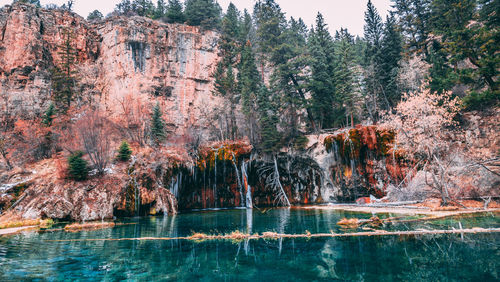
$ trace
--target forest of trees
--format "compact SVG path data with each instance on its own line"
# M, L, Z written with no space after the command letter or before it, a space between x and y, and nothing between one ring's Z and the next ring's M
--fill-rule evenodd
M498 27L499 0L392 0L392 12L383 20L372 2L368 0L364 16L364 37L354 36L346 28L330 32L322 14L317 14L315 24L309 28L301 18L288 18L275 0L260 0L256 2L253 11L239 11L232 2L224 13L216 0L158 0L155 4L150 0L122 0L108 17L120 15L143 16L171 23L187 24L218 31L220 35L218 49L221 58L214 73L214 94L224 98L227 104L218 116L219 127L217 139L237 139L247 135L257 151L271 156L283 148L301 148L307 140L304 135L323 132L342 127L351 127L361 122L376 124L395 112L399 103L410 93L418 91L434 95L459 99L466 110L484 109L499 104L498 74L500 59L498 51L499 34ZM54 112L63 117L79 94L75 89L75 51L71 44L72 34L65 32L64 43L59 47L61 60L54 68L52 76L53 103L47 111L49 119L44 119L45 127L35 135L45 137L36 142L26 136L31 144L37 144L37 158L49 155L54 149L49 145L56 135L51 128L64 126L59 122L52 123ZM140 108L123 110L131 115L123 118L129 129L126 134L131 140L144 146L148 135L152 145L158 146L165 138L161 109L157 106L146 111L141 104ZM100 20L104 16L96 9L89 15L88 20ZM9 144L0 139L0 153L7 159L4 148ZM16 0L39 6L39 1ZM71 10L74 1L69 1L63 8ZM151 113L151 126L147 126L149 118L147 112ZM80 135L88 135L85 130L80 130ZM105 164L100 164L100 169L104 170Z
M314 26L308 28L302 19L288 18L275 0L257 0L252 14L246 10L240 12L232 2L224 14L215 0L187 0L183 5L178 1L158 1L156 5L147 0L123 1L116 6L115 14L136 14L172 22L185 23L219 31L221 35L219 45L221 59L214 74L215 82L215 94L225 98L229 105L221 123L225 130L223 138L233 139L246 135L261 151L272 152L284 146L300 146L304 134L328 129L351 126L362 121L377 123L385 113L391 112L400 101L403 94L418 90L423 86L438 94L451 91L454 96L462 99L468 109L479 109L499 103L498 85L499 55L497 50L499 38L497 14L500 6L499 0L392 0L392 12L383 20L371 1L366 2L364 37L355 37L346 29L330 32L322 14L318 12ZM238 123L235 110L239 106L245 115L247 124ZM411 68L415 65L424 66L425 70Z

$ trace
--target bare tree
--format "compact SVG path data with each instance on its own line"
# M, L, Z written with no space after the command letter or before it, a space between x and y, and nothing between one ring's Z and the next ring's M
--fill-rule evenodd
M275 155L273 155L273 159L272 163L269 163L259 168L259 173L260 177L265 179L265 184L271 188L276 194L276 200L277 204L280 204L288 207L291 205L289 201L288 197L281 182L281 177L279 172L279 168L277 159Z
M402 100L395 109L395 113L387 115L384 125L395 131L397 134L394 152L398 149L402 149L411 158L424 164L422 169L426 174L425 181L427 185L438 191L441 195L443 204L446 205L450 197L450 185L453 185L453 179L451 169L456 162L452 153L456 147L453 138L450 138L450 132L446 128L456 126L454 118L460 109L460 104L458 98L452 98L450 93L438 94L434 94L427 90L421 90L414 93L405 94Z
M147 122L149 119L149 113L148 108L143 104L139 98L136 98L131 95L127 95L118 101L121 107L121 113L119 117L118 126L119 130L131 141L141 146L145 145L148 134L147 133Z
M84 149L98 173L99 175L103 175L111 157L111 130L112 128L110 120L99 110L87 110L84 114L76 123L75 126L81 140Z
M13 168L13 167L10 161L10 150L12 146L12 139L9 132L12 126L12 118L9 109L9 97L4 91L1 96L3 104L0 115L0 154L4 160L6 165L9 170Z

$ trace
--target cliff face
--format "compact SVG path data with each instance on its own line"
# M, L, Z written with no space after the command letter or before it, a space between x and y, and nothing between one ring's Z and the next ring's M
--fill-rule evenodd
M80 62L93 61L97 58L99 50L99 35L88 24L84 19L72 13L56 10L52 11L37 9L33 6L18 3L12 6L4 6L0 11L0 92L2 96L2 106L16 114L21 113L26 116L38 114L46 105L50 97L50 69L60 58L58 47L64 42L64 37L66 30L74 36L73 42Z
M92 24L75 14L67 11L38 9L30 5L17 3L11 6L6 6L0 10L0 93L4 96L1 103L12 112L27 115L37 115L46 108L50 100L51 68L61 62L60 47L69 33L71 37L72 47L76 49L79 66L75 71L78 78L83 81L80 95L92 95L113 114L120 114L126 96L130 96L147 104L157 100L168 114L169 130L181 136L189 127L202 128L208 125L207 117L210 113L210 108L220 104L212 94L212 83L211 75L218 60L216 45L219 36L215 33L210 31L202 32L196 27L174 24L167 24L139 17L116 17Z
M117 101L123 101L124 96L131 95L146 102L154 98L161 103L165 112L170 131L178 135L183 135L188 127L202 128L208 125L207 114L211 107L216 107L216 99L212 94L212 74L218 59L216 46L218 38L217 34L211 31L202 32L196 27L174 24L165 24L140 17L116 18L97 24L95 28L102 38L98 62L103 78L107 83L104 103L114 112L120 112Z
M223 105L221 98L214 96L212 75L219 59L217 50L218 34L212 31L202 31L197 27L175 24L166 24L141 17L113 17L100 22L90 23L76 14L67 11L38 9L31 5L17 3L0 9L0 93L4 96L0 103L11 112L20 115L38 115L47 108L51 93L51 69L61 62L61 47L69 35L77 55L78 65L74 71L79 81L78 90L79 99L73 103L98 102L113 116L122 115L129 104L142 104L150 108L157 102L162 106L169 133L184 142L190 133L207 136L209 128L213 126L213 111ZM142 168L151 166L151 171L141 176L131 186L126 167L107 174L105 181L111 185L69 183L59 180L49 181L51 173L41 175L37 169L21 180L33 179L26 190L26 197L17 207L27 217L47 216L57 218L69 217L81 220L149 212L155 205L157 211L172 209L173 204L165 205L167 192L160 184L176 196L180 209L246 206L256 205L269 206L276 204L276 192L266 181L274 165L270 160L251 160L251 147L248 143L216 144L201 150L195 165L179 162L177 167L167 169L152 182L149 176L160 167L172 165L168 160L159 161L151 154L140 157ZM284 190L291 204L303 204L329 202L369 194L362 188L376 186L373 172L366 172L367 178L355 172L352 178L348 171L353 169L350 163L344 163L345 158L326 149L323 136L310 144L305 153L285 153L278 156L278 167ZM374 158L362 155L363 162L357 162L354 170L362 172L371 167L384 167L385 163L381 161L374 165L363 163ZM10 195L4 195L5 207L15 204L22 192L12 189ZM387 173L381 171L377 181L387 178ZM261 167L271 168L263 174ZM361 180L370 178L370 182Z

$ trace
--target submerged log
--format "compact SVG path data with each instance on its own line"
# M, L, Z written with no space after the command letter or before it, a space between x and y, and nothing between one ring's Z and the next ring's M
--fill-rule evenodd
M265 232L261 234L248 234L237 231L229 234L221 235L209 235L201 233L196 233L191 236L183 237L150 237L128 238L107 238L85 239L53 240L46 240L50 242L64 242L87 241L143 241L166 240L188 240L192 241L209 240L248 240L269 239L292 238L324 238L347 237L392 236L423 235L452 234L470 234L493 233L500 233L500 228L472 228L468 229L435 230L392 231L381 230L373 232L336 233L324 233L312 234L308 232L304 234L284 234L273 232Z
M100 229L111 228L115 226L115 222L92 222L88 223L84 223L80 224L81 223L75 223L68 225L64 226L64 230L68 232L76 232L84 230L96 230Z

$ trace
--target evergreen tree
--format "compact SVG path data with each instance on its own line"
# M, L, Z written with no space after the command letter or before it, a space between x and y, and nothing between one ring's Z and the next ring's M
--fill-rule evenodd
M118 154L117 159L121 161L127 161L130 159L132 152L132 151L127 141L122 141L122 142L118 150Z
M316 18L316 26L311 32L308 44L309 53L311 57L310 65L311 71L311 76L309 82L309 89L312 95L311 108L320 128L333 128L335 125L335 118L337 115L334 108L334 98L335 88L332 74L333 75L335 66L334 55L334 47L333 40L329 32L326 24L322 15L319 12Z
M256 34L261 66L261 74L264 78L265 69L265 65L269 64L274 70L271 76L271 85L270 89L274 100L279 100L279 109L280 114L279 118L283 123L281 127L285 133L284 139L292 141L298 134L299 122L302 117L302 109L306 108L306 113L305 117L314 131L316 127L310 108L306 107L307 101L305 96L307 59L304 55L306 48L306 40L305 36L307 29L301 20L291 19L288 23L279 5L273 0L257 1L254 7L254 17L256 24Z
M448 55L448 63L452 68L461 83L467 84L476 89L481 89L484 84L489 88L489 90L494 92L498 90L498 82L496 78L500 67L500 62L498 50L498 39L499 37L498 20L491 20L493 11L498 10L498 1L482 1L478 11L477 1L473 0L434 0L431 5L432 11L432 19L433 32L440 37L436 40L440 41L442 47ZM462 62L469 61L473 66L469 67ZM441 79L436 77L432 77L432 79Z
M158 102L154 108L153 107L153 112L151 118L151 136L152 140L155 145L159 145L166 137L165 130L165 123L162 117L162 113Z
M117 4L115 8L115 12L121 15L127 15L133 12L131 0L122 0L121 2Z
M243 13L243 15L242 20L241 20L239 25L240 29L238 33L239 35L238 39L240 44L240 46L244 46L249 42L254 42L255 31L254 28L251 15L250 15L246 9L245 9Z
M285 29L287 24L285 16L278 4L273 1L275 0L264 0L266 1L259 0L254 7L254 17L256 24L256 33L259 53L262 58L261 61L269 61L273 63L278 63L271 56L272 54L276 54L276 48L281 44L282 37L280 37L281 33Z
M397 30L395 19L392 15L387 17L384 29L384 35L381 44L381 48L380 57L381 61L380 68L380 82L383 96L386 101L386 110L395 106L400 100L401 94L398 86L399 62L402 57L402 39L400 34Z
M214 29L218 27L220 23L221 12L221 8L218 3L213 0L186 0L185 5L185 14L188 25L201 26L208 29Z
M256 92L260 88L259 85L261 83L259 74L257 69L254 55L250 41L247 41L243 48L238 66L238 89L240 94L241 92L242 108L243 112L248 116L255 116L255 111L257 108Z
M94 12L89 13L88 17L87 18L88 21L101 20L103 17L102 13L100 11L96 10L92 11Z
M221 30L221 38L219 44L220 55L223 59L225 65L234 64L237 54L239 50L238 45L239 27L239 12L234 4L231 2L226 13L222 19Z
M429 75L429 89L433 92L442 93L451 89L459 82L457 75L449 64L448 59L448 52L441 46L443 45L436 40L432 41L428 50L428 54L427 60L430 64Z
M381 58L380 54L381 50L381 42L383 35L383 24L380 16L370 0L367 2L367 9L365 13L364 38L365 36L366 45L363 63L364 69L364 87L367 98L367 109L371 118L375 123L379 118L379 112L381 108L380 101L385 102L387 107L387 102L384 98L383 91L381 87L380 80Z
M13 3L19 2L22 3L26 3L34 5L37 7L41 7L40 0L14 0Z
M89 169L88 168L88 162L82 158L83 156L83 152L79 151L78 151L71 154L68 159L68 169L69 169L68 173L70 178L77 181L82 181L87 179Z
M59 51L58 53L61 59L59 63L52 72L52 81L53 99L57 107L63 111L65 111L69 108L74 97L74 88L76 81L74 74L74 70L77 60L77 50L73 47L74 35L68 30L63 31L64 42L59 46Z
M55 113L56 115L55 108L55 107L53 103L51 103L48 108L45 112L43 117L42 122L44 125L49 127L52 126L52 123L54 119Z
M365 15L364 36L368 46L367 51L367 59L373 59L374 56L376 56L380 48L380 45L383 34L383 25L382 20L377 10L370 0L369 0L367 4L367 10L365 11Z
M166 5L164 0L158 0L156 6L154 13L153 19L161 19L165 17L167 9Z
M279 120L276 114L275 108L272 104L270 98L270 94L268 90L265 86L266 85L262 85L257 93L257 100L259 116L259 122L260 128L261 140L258 144L258 149L267 154L272 154L278 152L281 145L281 135L277 129L278 122Z
M166 17L168 22L171 23L184 23L186 20L181 2L178 0L168 0L168 5L166 11Z
M155 9L154 5L151 0L134 0L132 3L132 9L137 15L152 18L154 14L155 10Z
M333 74L335 94L334 103L334 107L332 111L335 115L334 124L335 128L341 124L342 117L346 116L348 125L354 126L355 113L358 100L355 94L355 88L356 84L355 77L355 61L354 38L347 30L348 29L342 29L336 33L335 40L335 66Z
M391 0L393 3L393 7L397 16L401 32L407 39L407 48L411 51L423 52L426 53L426 45L430 31L430 25L429 21L430 15L430 5L433 0Z

